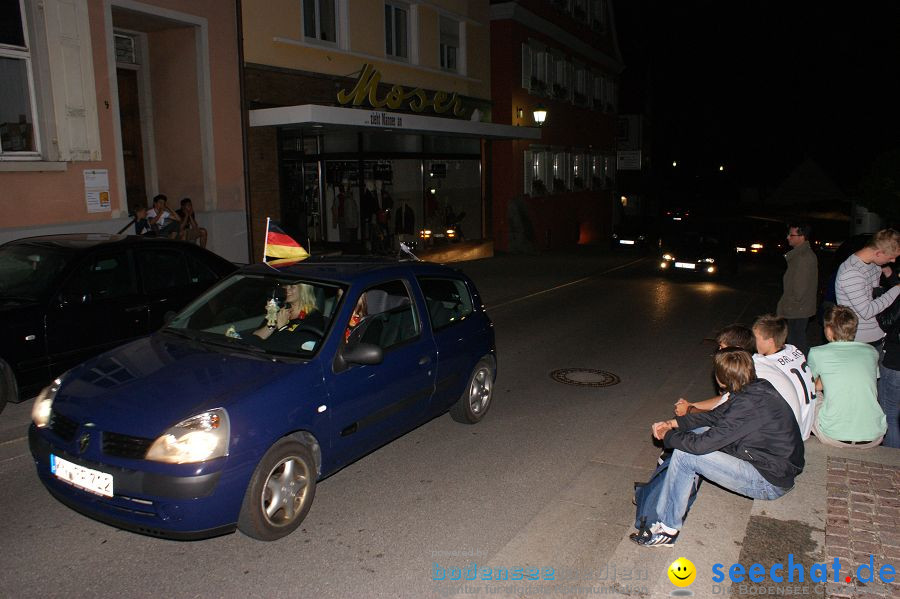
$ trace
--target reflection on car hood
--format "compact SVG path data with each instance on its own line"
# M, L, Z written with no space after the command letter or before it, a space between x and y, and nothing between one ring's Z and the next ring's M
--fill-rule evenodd
M139 436L152 436L186 418L213 407L226 407L235 400L249 395L263 386L304 366L300 363L275 362L243 354L215 351L187 340L174 339L158 334L125 345L94 358L74 370L67 376L53 407L79 422L92 422L101 429Z

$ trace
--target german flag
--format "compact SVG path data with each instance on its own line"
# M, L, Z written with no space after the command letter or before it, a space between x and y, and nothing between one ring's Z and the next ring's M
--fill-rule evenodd
M287 266L305 259L309 256L308 252L296 241L291 237L285 233L277 226L267 221L267 230L263 262L273 266Z

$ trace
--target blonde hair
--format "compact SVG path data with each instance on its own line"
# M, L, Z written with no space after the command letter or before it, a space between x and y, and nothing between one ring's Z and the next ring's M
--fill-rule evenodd
M765 314L757 318L753 325L752 329L759 332L763 338L769 339L773 339L777 347L780 348L784 346L788 335L788 327L786 319L773 314Z
M854 311L848 307L840 305L830 307L826 313L824 319L824 326L830 328L832 333L833 341L854 341L856 335L858 323L858 318Z
M727 347L717 351L714 355L715 376L728 392L735 393L739 391L749 383L756 378L755 368L751 355L746 350L735 347Z
M875 233L867 245L872 248L878 249L887 254L893 254L900 253L900 233L893 229L883 229Z
M308 314L316 310L317 308L314 288L310 285L302 283L293 283L293 285L297 286L299 299L296 305L291 306L292 310L297 311L303 311Z

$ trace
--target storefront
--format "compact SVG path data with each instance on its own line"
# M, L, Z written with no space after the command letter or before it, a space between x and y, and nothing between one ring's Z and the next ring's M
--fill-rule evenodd
M394 251L401 242L416 242L418 247L488 239L492 236L489 170L484 160L491 140L540 139L540 129L496 124L460 118L445 118L412 113L311 104L250 110L251 130L272 129L274 134L260 136L264 140L275 140L278 186L277 219L282 229L313 248L386 253ZM251 199L255 180L251 172ZM277 207L270 202L270 213Z

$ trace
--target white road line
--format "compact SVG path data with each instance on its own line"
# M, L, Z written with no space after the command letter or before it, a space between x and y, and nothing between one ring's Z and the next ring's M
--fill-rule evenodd
M520 297L505 301L495 305L487 306L487 311L494 311L500 308L528 299L584 282L627 267L645 260L647 258L640 258L631 262L597 273L572 281Z

